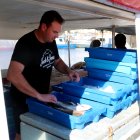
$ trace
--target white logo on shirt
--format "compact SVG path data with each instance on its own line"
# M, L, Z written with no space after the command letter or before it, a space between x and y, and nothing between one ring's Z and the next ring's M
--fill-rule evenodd
M54 62L54 58L55 59L53 54L52 53L49 49L45 49L47 50L43 53L43 55L41 59L40 67L44 68L48 68L47 69L51 67Z

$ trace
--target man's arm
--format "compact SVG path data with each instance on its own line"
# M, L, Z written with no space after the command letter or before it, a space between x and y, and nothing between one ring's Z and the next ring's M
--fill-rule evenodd
M55 59L54 67L60 72L64 74L66 74L70 73L71 69L67 66L61 58L60 58L56 60Z
M68 74L69 78L71 79L69 80L76 81L78 82L80 79L80 78L79 74L75 71L71 70L64 62L60 57L59 59L55 60L54 67L60 72L64 74Z
M24 77L22 73L24 69L24 65L20 63L15 61L11 61L8 71L7 76L7 78L17 89L25 94L26 94L32 97L36 98L41 101L47 102L51 101L49 102L55 102L56 100L54 96L54 98L48 94L41 94L31 86L28 82Z

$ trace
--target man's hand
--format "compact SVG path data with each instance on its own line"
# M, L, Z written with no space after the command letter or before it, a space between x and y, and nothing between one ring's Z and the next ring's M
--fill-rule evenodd
M80 78L79 73L73 70L70 70L68 74L68 75L70 79L70 80L78 82L80 81Z
M55 60L55 64L54 65L56 69L60 72L64 74L68 74L68 75L70 79L70 80L78 82L79 80L80 82L80 78L79 73L78 73L75 71L70 69L64 62L60 57L59 59Z
M39 100L43 102L49 102L56 103L57 102L57 98L53 95L51 94L39 94L37 98Z

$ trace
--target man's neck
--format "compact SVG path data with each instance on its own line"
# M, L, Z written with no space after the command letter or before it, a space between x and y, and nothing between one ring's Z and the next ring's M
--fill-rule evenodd
M45 43L42 37L41 32L39 29L37 29L34 31L36 38L37 38L39 42L44 43Z

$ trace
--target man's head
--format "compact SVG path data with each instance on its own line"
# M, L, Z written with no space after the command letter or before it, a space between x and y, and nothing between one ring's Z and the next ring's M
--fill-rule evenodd
M127 48L125 47L126 41L126 36L124 34L120 34L120 33L116 35L115 38L115 44L116 48L123 49Z
M53 42L58 36L61 31L62 27L63 22L64 24L64 20L61 16L57 11L51 10L52 11L48 11L44 13L40 21L39 30L40 28L40 36L42 40L42 42Z
M62 25L64 22L64 20L58 12L53 10L49 10L51 11L46 11L43 15L40 21L40 26L43 22L44 23L48 26L50 26L52 22L56 21L57 22Z
M101 43L100 40L96 39L92 41L90 45L91 48L98 47L100 47Z

